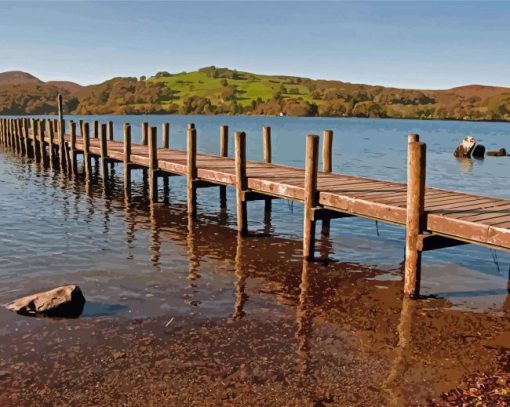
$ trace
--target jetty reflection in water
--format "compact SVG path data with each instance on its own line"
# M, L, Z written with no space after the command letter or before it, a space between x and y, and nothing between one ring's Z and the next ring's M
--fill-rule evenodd
M301 226L300 208L274 201L272 216L263 211L263 203L250 212L250 237L242 239L234 229L235 217L229 209L221 210L215 191L201 191L199 195L200 210L197 219L189 218L184 209L182 185L178 179L170 179L168 205L147 203L146 185L137 181L130 197L124 195L121 169L115 171L107 188L96 178L87 183L54 173L35 164L19 164L7 157L7 191L11 194L9 199L2 199L2 208L9 210L13 198L35 193L39 207L27 205L19 218L34 219L28 246L14 237L10 244L20 246L8 262L16 270L28 265L26 279L20 287L27 291L37 279L49 284L63 278L76 280L94 303L122 303L118 313L103 313L115 319L164 315L184 315L199 324L204 318L224 326L228 320L279 321L295 333L289 338L275 338L272 332L262 332L270 340L282 343L276 352L282 355L290 380L302 381L305 390L320 385L346 393L363 387L366 393L356 396L398 406L406 400L419 400L456 386L463 375L493 367L498 361L501 339L510 329L508 318L510 300L502 285L493 287L477 277L485 274L453 264L433 263L426 270L434 281L448 269L453 277L444 277L437 291L449 298L427 299L413 303L402 298L401 273L402 245L384 228L378 239L375 232L365 239L353 233L349 221L332 227L331 232L336 238L323 235L317 245L321 261L310 263L301 260L301 239L293 238L292 230ZM20 279L2 276L1 301L7 300ZM355 253L391 265L376 268L368 262L352 261ZM466 297L483 299L477 314L466 310ZM37 222L41 207L52 210L42 223ZM39 253L38 245L47 242L51 256ZM0 314L8 325L14 317ZM50 227L56 236L49 237L45 227ZM40 259L39 270L30 263ZM456 292L465 292L465 296L448 296ZM14 178L25 188L18 191ZM16 222L5 229L22 227ZM250 342L250 332L245 332L245 341Z

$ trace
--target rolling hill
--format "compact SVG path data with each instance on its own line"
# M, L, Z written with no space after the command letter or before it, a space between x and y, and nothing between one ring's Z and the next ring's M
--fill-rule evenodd
M63 92L67 111L78 114L132 114L155 113L206 114L229 114L315 116L477 120L510 120L510 88L475 85L470 85L444 90L423 90L403 89L327 80L316 80L299 77L257 74L210 66L195 71L178 73L160 72L150 78L117 77L95 85L81 86L72 82L44 82L29 74L20 71L0 73L0 114L18 114L51 113L55 111L55 100L57 92Z

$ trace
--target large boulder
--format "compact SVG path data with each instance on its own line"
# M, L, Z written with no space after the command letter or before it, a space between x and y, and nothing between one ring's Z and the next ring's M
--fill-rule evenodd
M7 305L7 309L22 315L29 316L40 316L70 318L76 318L80 316L83 310L86 301L80 288L75 285L62 286L45 292L38 293L18 299Z
M456 148L454 152L454 156L460 158L470 158L473 151L476 145L476 140L474 137L470 136L465 136L461 144Z
M507 156L507 152L505 148L499 148L501 149L490 151L488 151L487 154L489 156Z

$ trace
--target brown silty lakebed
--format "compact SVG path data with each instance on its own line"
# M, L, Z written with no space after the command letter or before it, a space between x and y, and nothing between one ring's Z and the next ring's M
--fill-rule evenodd
M212 217L205 211L193 222L180 205L148 207L144 201L125 202L116 188L105 195L98 181L87 185L36 171L44 189L53 190L47 200L66 198L66 226L87 217L88 245L106 246L112 251L120 251L115 239L122 242L123 262L108 252L76 256L73 266L84 271L70 276L55 263L53 275L29 278L20 286L24 293L32 289L36 281L44 285L71 278L82 287L89 301L81 318L73 320L32 319L0 311L0 405L223 405L401 405L422 403L460 384L464 377L480 372L497 373L508 370L510 299L500 280L483 280L474 272L456 267L428 267L424 277L424 289L440 284L441 292L462 294L410 302L402 298L401 264L385 267L335 259L335 242L323 236L317 245L320 262L302 263L300 238L275 236L270 217L252 227L253 235L242 240L231 227L236 218L228 211ZM347 249L360 250L358 237L341 242ZM371 242L370 238L363 242L377 251L397 249ZM51 266L55 254L40 254L41 264ZM280 222L277 216L289 216L275 204L272 223ZM83 238L78 227L71 227L70 242L74 233ZM10 293L2 292L2 301L17 292L13 288ZM74 262L67 260L64 267L72 267ZM100 230L105 234L104 241L97 234Z

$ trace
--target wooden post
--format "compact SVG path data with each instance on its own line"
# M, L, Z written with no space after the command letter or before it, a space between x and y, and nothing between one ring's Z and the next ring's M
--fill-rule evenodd
M19 154L22 156L26 155L25 154L24 149L24 143L23 134L21 130L21 125L22 119L17 119L16 122L16 130L18 141Z
M85 174L88 180L91 176L91 171L90 148L90 140L89 127L89 123L85 122L82 125L81 135L82 134L84 164Z
M158 191L157 172L158 168L157 153L158 142L157 141L157 128L151 126L149 136L149 187L150 191L149 195L152 202L157 202L158 196Z
M124 152L123 156L124 172L124 189L126 197L130 198L131 192L131 166L130 162L131 152L131 128L130 124L126 123L124 125Z
M62 171L64 171L66 167L65 165L66 163L65 158L66 154L65 149L65 123L63 117L62 95L60 93L58 96L58 130L59 146L60 166Z
M265 163L271 163L272 161L271 135L271 127L263 127L263 158ZM271 212L272 208L272 198L265 198L265 213Z
M51 119L47 119L46 123L48 131L48 143L49 161L51 169L55 168L54 167L54 137L54 131Z
M163 123L162 128L162 146L163 148L167 149L171 148L169 146L170 126L169 123Z
M323 152L322 150L323 167L322 171L325 173L332 173L332 154L333 134L333 130L324 130L323 133ZM322 221L321 235L325 236L329 236L331 219L329 218L324 218Z
M271 139L271 128L269 127L263 127L263 159L265 163L271 163L272 161Z
M332 154L333 134L333 130L324 130L323 135L324 140L323 141L323 173L330 173L332 170Z
M96 119L93 123L93 137L97 139L99 138L99 123Z
M38 132L38 120L36 119L32 119L32 126L33 142L34 150L35 160L38 164L41 160L40 153L39 139Z
M315 228L315 221L313 215L313 209L317 206L318 202L317 184L318 162L319 136L315 135L308 135L306 142L306 161L304 186L305 190L304 209L303 245L303 255L306 261L314 258Z
M143 122L141 128L142 132L141 137L141 144L145 146L149 145L148 144L148 139L149 123L147 122ZM142 170L142 174L144 189L144 194L146 193L148 184L148 172L147 168L144 167Z
M169 123L163 123L162 128L162 147L166 149L170 149L170 127ZM163 200L166 204L169 200L169 177L166 173L162 175L163 181Z
M108 140L113 141L114 139L113 122L114 121L109 121L108 124Z
M100 155L102 172L103 183L106 188L106 186L107 181L108 177L107 158L107 124L101 124L100 139L100 145L101 157Z
M22 123L22 130L24 134L25 146L27 157L32 158L33 156L32 147L31 141L29 135L29 121L28 119L24 119Z
M17 124L18 120L19 119L13 119L13 130L14 138L15 152L19 154L20 152L20 142Z
M246 155L246 134L243 132L235 132L235 161L236 183L237 216L237 220L238 232L243 236L247 235L248 230L247 219L247 203L244 197L244 194L247 189Z
M196 216L196 188L194 185L194 181L197 176L197 169L196 158L197 150L196 129L192 126L188 125L187 140L187 201L188 215L192 217Z
M407 208L406 231L404 294L412 298L418 298L420 290L421 268L421 251L417 250L418 235L424 231L424 210L425 188L426 160L426 144L417 141L417 135L410 135L408 146L407 181Z
M38 121L38 127L39 141L40 155L41 161L44 165L46 162L46 158L45 137L45 129L44 125L45 121L42 119Z
M222 125L220 128L220 157L228 157L228 133L229 129L227 125ZM220 208L227 208L226 186L220 184Z
M75 122L71 120L70 123L70 171L74 174L78 173L77 172L77 163L76 142L76 124Z
M147 122L143 122L142 126L141 143L143 145L148 145L148 137L149 123Z

